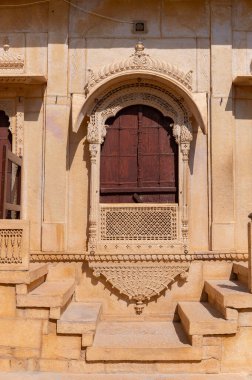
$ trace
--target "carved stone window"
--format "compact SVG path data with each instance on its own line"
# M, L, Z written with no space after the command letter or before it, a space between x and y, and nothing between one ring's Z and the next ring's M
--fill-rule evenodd
M87 134L90 154L90 192L88 261L96 276L103 275L118 291L136 302L136 311L141 312L143 303L160 294L179 273L185 280L191 257L188 253L188 163L192 131L190 120L191 114L183 98L176 93L174 86L170 88L163 83L163 77L169 78L171 84L175 82L186 91L191 90L191 73L184 74L167 64L163 64L144 53L144 45L139 43L134 54L127 60L118 64L113 64L97 73L91 72L90 79L85 88L89 98L76 119L77 127L86 113L90 118ZM169 183L166 187L174 187L174 200L166 199L164 203L146 201L137 203L139 193L130 192L131 201L135 194L132 204L127 198L123 204L118 198L109 203L104 198L109 198L108 190L110 185L100 173L104 170L104 158L109 161L109 148L103 151L110 139L110 133L116 120L127 111L128 107L142 107L148 109L153 109L168 121L168 127L163 129L176 142L177 162L179 176L173 186ZM103 89L95 99L89 94L96 91L103 82ZM139 177L137 174L130 185L132 189L138 187ZM119 188L121 179L113 184L117 187L116 196L120 198ZM139 160L139 156L130 150L133 162ZM111 78L110 86L106 82ZM132 133L138 133L138 127Z

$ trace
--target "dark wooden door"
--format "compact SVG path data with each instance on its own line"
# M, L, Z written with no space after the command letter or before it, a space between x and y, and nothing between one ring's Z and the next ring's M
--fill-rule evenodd
M146 202L148 203L177 202L178 194L178 152L177 145L172 135L172 129L169 125L173 122L170 118L166 118L157 110L149 106L135 105L126 108L119 112L117 116L109 119L106 123L109 125L106 138L101 150L101 158L100 181L101 185L100 194L100 200L104 203L121 203Z
M0 193L0 218L3 218L3 202L4 188L5 184L6 186L8 185L4 183L5 177L4 179L5 164L6 154L6 150L11 150L12 148L12 137L11 133L9 129L9 125L10 125L8 116L2 111L0 109L0 176L1 180ZM7 179L9 186L11 180L10 176L8 174Z

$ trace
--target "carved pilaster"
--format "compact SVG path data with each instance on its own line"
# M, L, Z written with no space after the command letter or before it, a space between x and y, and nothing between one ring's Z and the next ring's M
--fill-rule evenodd
M188 229L189 231L188 222L188 165L190 148L190 144L192 140L193 137L191 132L190 127L185 126L181 126L180 137L180 146L182 155L183 169L183 189L182 212L182 216L181 221L182 225L181 228L182 238L184 242L185 246L187 246L188 236Z
M95 144L91 143L89 146L90 157L91 167L90 193L91 194L90 198L90 202L89 225L89 248L92 253L95 249L95 244L97 240L97 230L98 220L97 222L98 214L98 210L97 187L97 158L100 147L99 144Z
M14 153L21 157L23 156L24 128L24 98L20 96L17 100L17 107L16 112L17 110L16 119L16 129L14 138L15 144L14 149Z
M90 144L98 143L99 141L99 131L98 126L91 121L88 125L87 140Z

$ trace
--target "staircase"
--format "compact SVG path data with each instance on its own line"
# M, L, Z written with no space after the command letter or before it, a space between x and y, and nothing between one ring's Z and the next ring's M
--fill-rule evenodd
M246 264L233 263L231 279L205 279L202 294L202 300L178 302L176 314L173 321L140 319L109 320L103 313L102 302L76 301L74 295L77 279L75 268L62 265L31 264L29 271L0 272L0 288L11 290L15 286L15 295L16 305L6 315L0 309L0 370L3 365L9 370L14 370L18 362L25 362L23 369L30 370L68 372L86 372L100 364L104 370L111 362L116 363L130 362L135 363L177 363L178 371L181 365L190 365L190 372L194 367L196 373L206 361L208 352L218 351L221 362L221 340L236 336L241 326L252 326L252 294L247 290L248 268Z

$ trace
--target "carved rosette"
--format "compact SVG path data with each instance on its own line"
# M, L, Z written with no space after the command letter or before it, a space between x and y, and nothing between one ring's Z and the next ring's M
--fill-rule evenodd
M135 307L137 314L141 313L144 305L154 297L158 296L170 286L168 285L173 282L180 276L180 281L185 281L187 278L189 266L189 261L177 262L161 260L157 261L139 261L132 259L117 261L109 261L105 259L95 260L92 256L88 256L89 266L93 269L93 273L95 277L103 276L111 285L119 291L119 293L125 296L131 301L135 301Z

